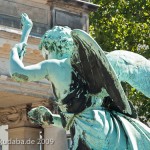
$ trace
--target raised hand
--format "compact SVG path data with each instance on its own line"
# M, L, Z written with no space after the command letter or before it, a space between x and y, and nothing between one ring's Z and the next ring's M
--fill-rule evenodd
M23 59L23 55L24 56L26 52L26 48L27 44L22 42L17 44L16 43L15 48L17 48L18 55L21 60Z
M23 13L21 16L21 21L23 28L28 28L26 29L31 28L32 28L33 24L32 20L30 19L26 13Z
M22 33L20 42L26 44L27 46L27 41L32 28L33 24L32 20L30 19L26 13L23 13L21 16L22 29ZM25 48L23 48L19 54L21 60L23 60L23 57L25 53Z

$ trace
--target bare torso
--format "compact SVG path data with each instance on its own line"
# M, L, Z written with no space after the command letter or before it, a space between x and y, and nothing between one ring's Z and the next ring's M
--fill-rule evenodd
M57 61L57 65L55 66L54 67L51 72L46 78L50 81L51 81L55 89L55 93L57 97L57 100L60 104L61 102L61 100L68 95L70 88L71 81L72 75L71 77L72 72L72 68L70 64L70 60L68 59L64 59L60 60L54 60Z

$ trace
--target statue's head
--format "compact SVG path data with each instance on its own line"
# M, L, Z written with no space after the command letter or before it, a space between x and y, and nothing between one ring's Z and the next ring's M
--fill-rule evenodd
M47 54L47 59L52 59L50 58L59 59L66 58L70 57L75 47L75 45L71 36L71 29L68 27L56 26L49 30L43 35L43 36L39 47L42 51L44 58Z
M50 110L43 106L40 106L32 109L28 112L28 116L31 122L34 124L42 126L43 125L48 125L52 124L52 119L53 121L52 116Z

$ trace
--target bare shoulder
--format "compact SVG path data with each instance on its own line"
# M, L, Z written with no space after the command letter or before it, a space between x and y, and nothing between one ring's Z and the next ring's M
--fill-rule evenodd
M44 65L48 70L49 71L57 71L62 70L60 71L65 70L67 70L72 67L67 63L66 59L59 60L57 59L49 59L51 60L46 60L42 62L41 61L41 65ZM52 69L54 70L51 70Z
M70 64L69 65L66 59L59 60L55 59L49 59L51 60L46 60L43 62L44 68L45 66L48 73L48 76L52 79L56 79L56 78L58 79L67 78L68 75L68 78L71 74L72 70L72 68Z

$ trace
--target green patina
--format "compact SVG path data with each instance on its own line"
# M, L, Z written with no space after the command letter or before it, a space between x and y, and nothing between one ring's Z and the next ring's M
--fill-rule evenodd
M50 112L51 111L46 108L47 107L40 106L36 108L35 108L30 111L29 111L28 115L32 123L43 126L46 125L54 124L53 123L52 113Z
M29 77L23 74L15 73L13 73L12 76L13 79L19 82L27 82L29 78L27 78Z
M57 59L70 56L72 53L75 47L75 45L71 36L71 32L72 30L68 27L54 26L56 27L54 27L50 30L47 31L43 36L41 40L41 42L39 46L40 51L41 50L43 50L47 51L48 55L50 53L52 53L50 54L55 53L55 55Z
M108 95L110 90L116 95L113 91L115 89L107 88L103 87L99 93L95 94L88 93L86 97L91 97L91 104L82 111L78 113L71 113L67 112L66 105L61 102L64 97L64 93L60 91L67 91L65 93L72 94L76 89L69 91L71 83L67 80L71 80L71 76L72 66L65 59L71 59L73 51L76 51L78 46L76 42L73 42L73 39L78 42L83 43L84 46L81 53L84 52L87 54L88 58L97 59L98 57L90 57L88 52L91 52L91 49L95 54L99 53L99 58L103 60L103 63L104 69L99 68L100 70L106 72L103 76L109 72L109 78L112 74L113 76L112 80L115 81L116 90L118 93L120 86L119 80L122 81L127 82L144 93L146 96L150 97L150 91L149 93L150 85L150 62L141 56L127 51L116 51L105 55L103 51L89 35L81 30L72 30L68 27L64 27L56 26L50 30L45 33L41 40L40 49L49 56L48 58L52 57L56 60L49 64L45 63L47 64L47 71L51 65L55 63L55 66L59 66L62 68L58 70L53 66L51 78L53 81L52 82L57 89L56 94L59 93L57 96L59 96L59 106L61 110L63 115L66 119L67 124L68 128L74 127L73 147L72 150L81 149L79 139L81 138L84 143L89 149L100 150L105 150L103 149L111 150L124 149L137 150L148 149L150 141L150 129L143 124L137 120L113 110L109 110L101 106L104 98ZM25 70L21 60L18 60L18 56L14 51L10 58L11 66L11 73L13 78L17 81L21 82L25 82L34 80L30 71L35 75L33 71L37 72L37 68L33 65ZM52 124L57 126L60 121L60 116L51 113L51 111L41 105L40 107L34 108L28 113L29 117L33 123L43 126ZM28 37L32 27L32 22L25 13L22 17L23 29L23 33L21 42L27 42ZM123 90L121 90L122 99L117 99L117 101L122 100L126 100L127 103L126 97L123 94ZM84 66L87 66L87 70L90 65L95 67L95 64L93 65L89 63L91 60L89 62L85 62ZM43 74L43 69L41 74L36 74L36 79L40 79ZM80 93L75 93L75 96L80 98ZM74 59L76 63L80 64L80 60ZM28 76L22 73L27 72L28 69ZM90 45L87 48L87 52L85 49L86 45ZM49 76L49 74L45 74L44 78ZM93 75L97 74L92 69ZM86 76L90 75L88 71L85 75ZM74 97L70 97L70 101L74 99ZM38 69L42 67L38 64ZM83 62L81 62L81 66L83 66ZM62 76L66 74L69 76ZM110 83L107 84L111 87ZM140 61L142 63L136 63ZM108 70L104 70L106 67ZM56 79L62 79L58 81ZM74 37L70 35L74 35ZM16 58L16 62L14 58ZM70 72L70 74L66 73ZM78 80L75 82L79 82ZM76 54L80 55L79 53Z

